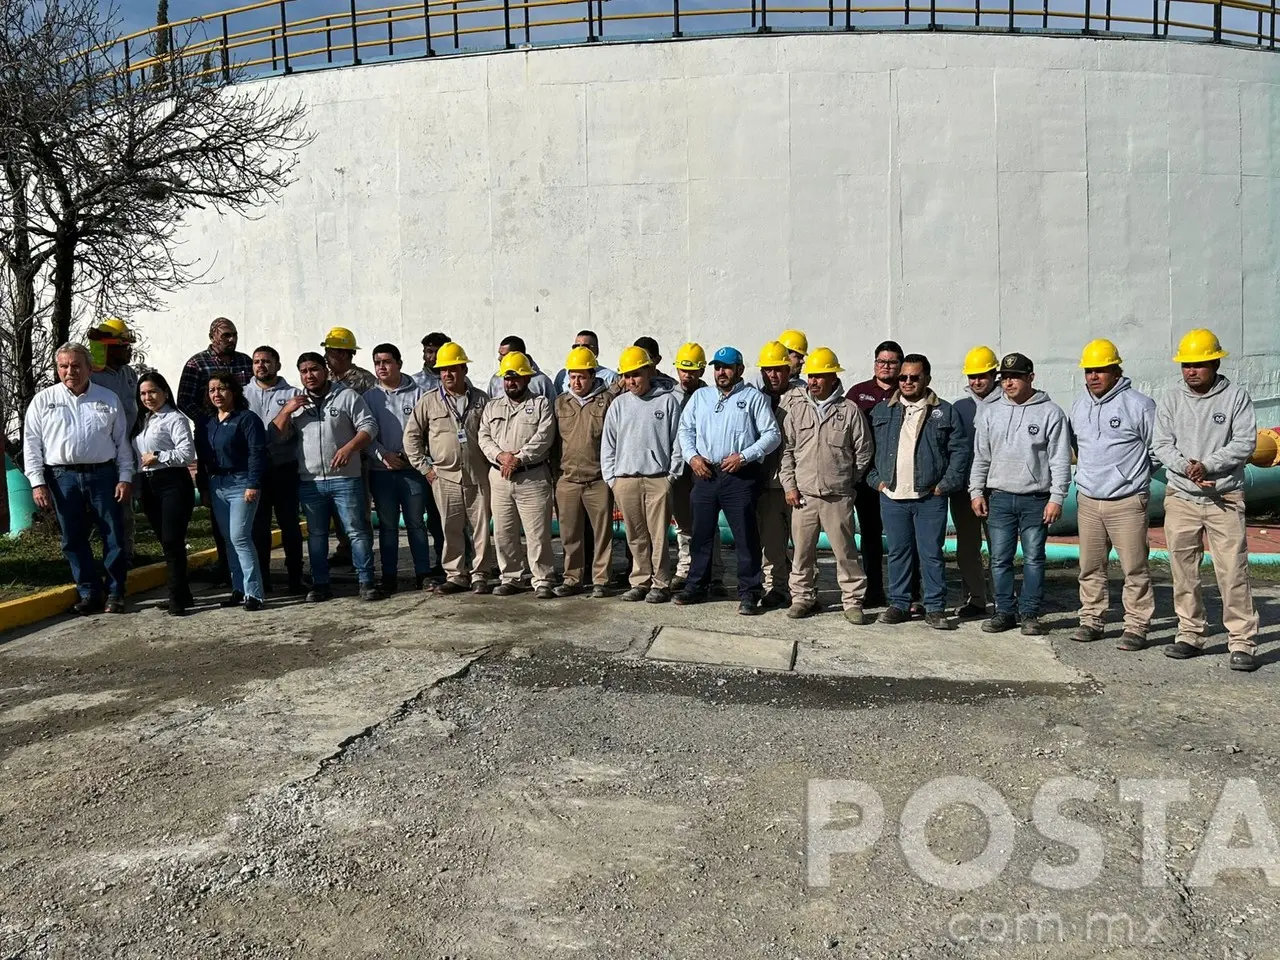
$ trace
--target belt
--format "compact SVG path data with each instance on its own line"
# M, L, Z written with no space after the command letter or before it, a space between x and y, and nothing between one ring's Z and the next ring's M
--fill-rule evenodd
M516 475L537 469L549 463L545 460L534 463L522 465L513 471L513 475ZM491 467L496 470L501 471L501 466L491 463Z
M668 477L668 473L664 471L664 472L649 474L640 474L618 475L618 479L634 478L647 479L651 479L664 478Z
M89 464L63 464L49 465L50 469L66 471L78 473L90 473L106 467L114 467L116 462L112 460Z

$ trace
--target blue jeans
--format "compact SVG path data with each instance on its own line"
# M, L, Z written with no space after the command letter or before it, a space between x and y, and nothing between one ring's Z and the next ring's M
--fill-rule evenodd
M1023 618L1038 616L1043 597L1047 527L1043 521L1043 511L1049 500L1048 493L1022 495L993 490L988 497L989 513L988 524L991 571L997 613L1015 614L1014 564L1019 538L1023 552L1023 583L1015 611Z
M399 519L403 514L406 533L416 575L425 575L431 567L429 542L424 516L427 504L432 498L425 477L415 469L393 470L371 469L369 473L370 488L378 516L379 546L382 579L394 579L398 573Z
M359 476L312 480L303 479L299 486L299 498L308 526L307 544L313 584L318 587L327 587L330 581L328 558L328 534L331 518L336 514L339 522L350 538L353 564L361 586L374 586L374 571L371 534L364 503L365 494L363 482Z
M944 612L947 596L943 550L946 530L948 501L946 497L931 494L915 500L895 500L880 492L880 514L888 545L888 600L890 605L905 611L910 607L914 574L917 560L922 579L924 608L929 613Z
M263 599L262 575L253 538L253 526L258 503L245 503L244 496L248 481L246 473L212 474L209 479L214 518L228 545L228 559L233 591L242 594L247 598Z
M106 574L106 592L109 596L124 598L128 565L124 549L122 506L115 501L115 489L119 479L118 467L112 462L89 472L77 472L57 467L47 468L45 474L61 530L61 546L81 598L102 597L104 588L89 541L90 528L88 520L90 511L104 545L103 558Z
M722 512L733 534L737 561L737 587L739 600L759 600L762 589L762 556L758 525L757 510L762 479L759 464L744 464L738 473L728 473L716 467L711 478L706 480L695 477L690 495L692 523L691 563L686 587L704 592L708 589L711 576L713 544L718 535L719 516Z

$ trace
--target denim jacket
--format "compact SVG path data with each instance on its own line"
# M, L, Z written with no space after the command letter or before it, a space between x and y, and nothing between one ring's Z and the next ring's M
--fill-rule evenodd
M937 489L942 496L967 488L971 456L968 437L959 414L951 404L940 399L931 390L926 401L930 409L921 428L915 455L914 475L916 489L923 492ZM875 405L870 414L875 446L872 465L866 476L866 484L875 490L883 483L892 489L896 480L896 461L903 420L903 406L896 391L892 397Z

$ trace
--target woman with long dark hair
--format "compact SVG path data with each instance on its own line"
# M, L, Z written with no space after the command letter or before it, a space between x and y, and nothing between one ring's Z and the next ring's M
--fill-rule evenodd
M141 497L144 511L162 547L167 567L168 610L174 616L184 615L193 603L187 576L187 533L194 506L194 487L188 467L197 459L188 419L174 406L172 392L164 377L154 369L143 375L137 386L137 404L140 415L134 425L132 442L140 467Z
M224 607L242 606L250 612L263 608L263 583L252 534L253 523L266 466L266 434L260 418L248 408L240 381L230 371L214 371L208 375L205 404L207 414L198 425L196 437L197 451L210 476L211 505L215 519L227 542L233 589L231 596L222 602Z

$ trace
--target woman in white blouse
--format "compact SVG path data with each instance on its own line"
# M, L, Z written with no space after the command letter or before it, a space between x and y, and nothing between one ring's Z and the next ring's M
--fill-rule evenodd
M149 371L138 382L138 404L141 414L136 424L133 443L140 468L142 502L145 513L162 546L167 566L168 608L172 615L183 616L194 603L188 584L186 538L194 506L194 487L188 467L197 459L189 421L174 405L172 392L164 377L156 371Z

